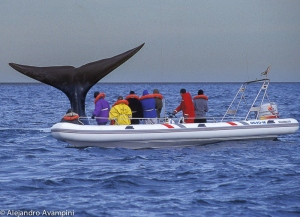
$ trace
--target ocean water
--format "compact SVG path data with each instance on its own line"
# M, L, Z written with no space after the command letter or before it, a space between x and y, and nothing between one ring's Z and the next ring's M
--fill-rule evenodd
M60 120L69 107L68 99L62 92L44 84L0 84L0 120L0 215L5 216L128 216L172 216L300 216L300 132L290 135L280 136L277 141L267 141L263 140L226 142L186 148L129 150L125 149L104 149L92 147L83 149L72 148L68 144L56 140L51 136L50 127ZM165 111L172 111L180 102L179 90L185 87L193 96L201 88L209 98L209 117L217 117L223 115L240 86L240 83L191 83L177 84L163 83L145 84L101 83L94 86L89 92L86 99L86 112L89 117L93 110L93 91L102 91L106 93L108 101L112 104L119 95L125 96L133 89L140 96L144 89L151 91L156 87L166 98ZM268 94L271 101L276 102L281 117L291 117L300 120L300 83L271 83ZM251 96L255 95L256 88Z

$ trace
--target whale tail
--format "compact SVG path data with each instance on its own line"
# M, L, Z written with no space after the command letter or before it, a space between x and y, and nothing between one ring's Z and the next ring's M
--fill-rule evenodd
M100 60L83 65L77 68L70 66L60 66L40 67L16 64L17 63L9 63L10 66L19 72L29 77L54 87L60 90L65 93L70 101L71 107L73 111L77 113L82 117L86 117L85 110L85 103L86 95L91 88L100 80L129 59L139 51L144 45L143 43L142 45L127 51L123 53L113 57Z

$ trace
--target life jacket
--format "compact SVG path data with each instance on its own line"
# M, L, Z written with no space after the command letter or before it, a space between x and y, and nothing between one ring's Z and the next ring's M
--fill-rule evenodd
M120 104L123 104L121 103L128 105L129 104L127 100L126 99L124 100L119 100L115 102L113 106Z
M208 97L205 95L197 95L192 99L196 100L194 99L203 99L208 100Z
M126 99L134 98L139 99L139 97L135 94L130 94L128 95L127 95L125 99L128 100Z
M155 98L155 95L153 94L149 94L142 96L138 99L142 100L151 98Z
M156 98L158 98L162 100L163 98L162 94L156 93L151 94Z
M63 118L64 120L69 121L77 120L79 117L80 116L76 113L72 112L65 114Z
M105 93L99 93L95 99L94 100L95 105L97 101L101 98L105 98Z

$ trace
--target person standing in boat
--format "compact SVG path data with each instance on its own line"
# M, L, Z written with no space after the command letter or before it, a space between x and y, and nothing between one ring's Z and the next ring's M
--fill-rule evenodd
M194 105L196 116L195 121L193 122L198 123L206 123L207 121L205 117L206 117L206 112L208 112L208 105L207 100L208 102L208 98L205 94L204 96L204 92L201 88L198 92L198 96L197 94L194 98Z
M95 107L91 118L94 119L96 116L96 121L98 125L106 125L108 121L108 117L110 108L108 101L105 100L105 93L94 92L94 101Z
M143 115L145 119L145 123L148 124L156 124L157 122L157 116L156 109L155 111L156 105L155 98L153 94L149 94L147 90L145 90L143 91L143 95L144 96L140 97L140 101L142 105L143 111Z
M186 92L186 89L181 89L180 92L180 94L182 98L180 105L173 111L173 114L175 114L179 112L180 111L182 111L183 115L185 119L183 120L187 123L194 123L195 114L193 100L192 102L192 98L189 92Z
M153 94L155 98L156 105L155 107L157 115L158 120L160 119L160 115L162 110L163 105L162 98L163 100L163 96L160 93L158 89L154 89L153 92Z
M127 100L124 100L122 96L119 96L116 103L113 105L109 113L109 118L111 121L111 125L130 125L131 123L130 118L131 120L132 114L132 112L129 106L127 105L129 104Z
M139 119L143 118L143 111L141 103L138 96L136 95L134 91L130 91L129 95L127 95L125 99L128 101L129 105L128 105L130 108L132 112L132 118L134 119L131 119L131 124L139 124Z

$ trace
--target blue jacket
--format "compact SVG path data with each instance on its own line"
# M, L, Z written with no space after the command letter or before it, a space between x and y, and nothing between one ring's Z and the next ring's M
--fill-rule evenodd
M140 101L142 105L144 118L157 118L157 117L156 108L155 110L156 105L155 96L154 98L153 94L149 94L147 90L145 90L143 91L143 95L140 99Z

